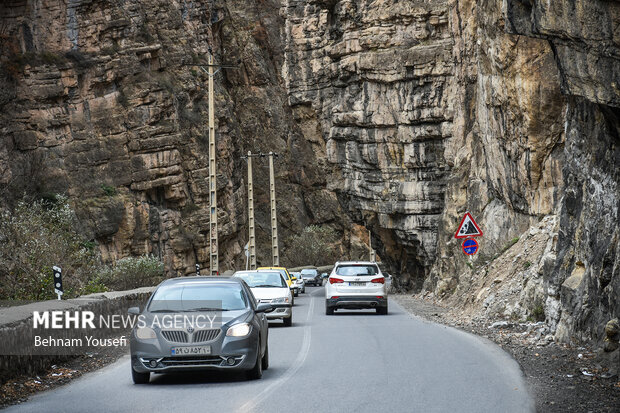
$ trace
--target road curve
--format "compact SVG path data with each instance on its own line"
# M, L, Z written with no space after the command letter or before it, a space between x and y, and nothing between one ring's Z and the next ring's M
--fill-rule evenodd
M263 380L247 381L240 375L214 373L177 376L169 375L153 376L149 385L132 385L128 356L98 371L87 374L65 386L35 395L27 402L7 408L6 412L117 412L189 411L212 412L357 412L529 412L535 409L518 365L512 358L492 343L458 330L411 317L395 301L390 301L390 314L386 316L375 315L373 311L337 311L334 316L325 316L323 288L307 288L307 292L296 299L293 327L283 327L280 322L270 323L270 369L264 372Z

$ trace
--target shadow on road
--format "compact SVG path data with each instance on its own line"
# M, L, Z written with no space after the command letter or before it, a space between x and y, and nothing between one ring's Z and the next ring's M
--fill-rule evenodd
M243 372L220 372L215 371L211 372L180 373L178 374L173 373L165 374L152 374L150 385L181 385L194 384L217 383L226 383L243 382L247 381Z
M394 313L390 312L386 315L381 315L377 314L375 310L365 311L354 311L350 310L346 311L341 310L337 310L334 312L334 316L377 316L384 317L392 315L394 315Z
M288 329L300 327L307 325L307 323L294 321L292 325L292 326L287 327L282 324L275 324L271 325L270 323L269 327L271 329Z
M151 374L151 380L148 386L161 385L159 386L180 385L218 384L233 383L249 383L256 380L248 380L243 372L213 371L205 371L201 372L188 372L178 373L156 374ZM279 375L279 369L271 366L268 370L264 371L262 380L267 380L271 377Z

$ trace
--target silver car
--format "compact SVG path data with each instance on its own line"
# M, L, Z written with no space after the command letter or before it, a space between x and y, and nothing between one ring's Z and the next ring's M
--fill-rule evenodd
M277 304L258 303L247 285L238 278L193 276L166 280L157 287L141 314L138 307L129 308L129 313L138 316L130 340L131 370L134 384L149 383L151 373L164 373L182 371L213 370L230 370L245 371L248 379L262 378L262 371L269 367L268 334L268 323L265 313L279 307Z
M297 289L298 293L305 293L305 282L300 273L299 272L295 272L290 274L293 280L293 285L298 288Z
M277 271L270 272L252 270L254 271L238 271L232 276L242 279L250 288L258 303L267 303L287 305L288 307L279 308L275 311L269 312L266 316L268 320L277 319L282 319L285 326L292 326L292 301L293 299L292 292L281 274Z

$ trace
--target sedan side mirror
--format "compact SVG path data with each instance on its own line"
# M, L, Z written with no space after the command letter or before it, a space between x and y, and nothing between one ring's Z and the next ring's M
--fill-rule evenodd
M255 312L257 313L270 312L274 310L275 309L273 305L269 303L262 303L258 304L256 309Z
M132 307L128 309L128 314L134 315L138 315L140 314L140 310L139 307Z
M296 277L292 277L292 280L297 280L297 278Z

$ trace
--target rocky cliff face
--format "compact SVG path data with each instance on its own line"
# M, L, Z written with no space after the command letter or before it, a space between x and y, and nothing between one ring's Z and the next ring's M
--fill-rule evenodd
M215 78L218 167L218 186L221 270L244 266L243 246L247 240L246 163L241 158L248 150L281 153L276 164L278 206L282 240L311 223L333 225L343 236L343 254L358 251L362 241L351 235L351 225L334 195L325 190L327 166L324 161L322 141L304 139L312 125L304 122L304 113L294 113L288 106L279 73L283 56L278 28L284 24L278 14L278 4L263 1L259 7L249 7L245 1L228 2L144 0L139 2L14 0L0 4L1 78L0 91L0 182L6 202L25 193L69 193L89 237L98 242L105 259L110 260L132 254L152 253L162 258L169 274L193 273L195 262L208 267L207 75L195 64L206 63L211 27L216 61L236 65L235 69L222 70ZM266 162L256 161L254 170L258 245L270 245L268 171ZM270 247L257 249L259 262L271 263ZM284 260L292 252L281 250Z
M453 164L444 154L447 143L452 137L452 89L453 68L451 51L453 42L449 27L448 2L346 1L309 1L287 0L281 9L286 18L284 33L286 48L283 72L289 94L289 101L294 111L311 112L319 126L325 143L327 159L338 171L328 188L339 194L342 203L355 221L372 229L382 257L404 277L397 279L400 287L420 288L436 255L439 218L444 210L445 184Z
M466 201L455 202L456 212L465 207L476 212L486 229L483 247L496 255L512 243L507 241L521 234L522 250L508 253L516 257L502 275L518 270L520 298L501 306L505 316L531 314L533 308L542 308L558 339L566 341L572 338L602 338L605 323L620 312L618 297L620 289L618 243L618 162L619 158L617 88L619 60L617 27L620 16L620 6L613 2L548 2L516 1L453 2L452 25L460 35L455 38L458 83L471 91L462 95L471 97L455 107L455 136L474 142L471 159L463 164L471 178L461 177L449 190L454 198ZM462 270L462 261L447 258L436 262L433 280L438 294L464 289L472 270ZM473 306L481 306L491 295L498 272L489 256L481 254L471 264L487 275L485 289L471 298ZM539 228L547 228L547 245L534 255L525 242L540 232ZM443 228L448 228L455 217L447 207L442 222ZM558 224L535 224L546 214ZM446 254L450 243L445 233ZM457 143L457 153L464 147Z
M619 314L618 237L618 35L617 28L620 9L616 3L604 1L584 2L494 1L288 1L284 3L286 48L284 70L291 106L316 113L327 148L328 161L337 166L340 176L331 185L354 220L372 228L384 258L401 270L396 286L424 288L459 305L492 315L521 318L543 310L559 339L601 337L604 322ZM471 260L464 257L453 235L465 211L471 211L484 229L480 253Z
M548 42L553 52L560 78L561 91L565 98L565 146L562 173L564 182L562 199L557 206L560 222L555 263L544 273L548 296L546 302L547 318L557 330L556 335L559 339L602 337L605 321L620 315L620 218L618 210L620 195L620 88L620 3L605 1L562 1L552 6L539 1L529 2L507 1L505 11L508 32L542 39Z
M331 225L343 236L342 256L361 257L361 225L369 228L381 257L396 274L395 287L428 291L466 310L506 317L524 317L543 310L558 338L600 338L605 321L620 314L620 260L618 203L620 26L620 3L610 1L466 0L372 0L162 1L120 2L13 0L0 5L0 44L2 48L0 179L5 194L67 192L74 200L86 229L109 259L150 251L163 257L170 273L190 273L196 261L207 267L206 76L195 64L204 61L210 42L217 61L239 65L216 76L221 267L241 267L246 228L245 163L239 158L250 149L282 153L276 169L282 238L312 223ZM482 227L481 251L469 261L453 236L464 212L470 211ZM269 244L268 170L258 162L255 171L259 243ZM259 251L259 260L269 263L268 250Z

